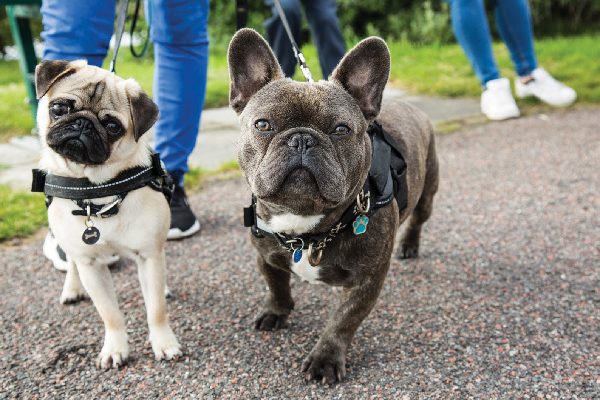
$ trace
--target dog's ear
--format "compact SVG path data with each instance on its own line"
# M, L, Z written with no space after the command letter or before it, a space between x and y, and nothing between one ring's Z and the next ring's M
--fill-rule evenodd
M245 28L238 31L231 40L228 51L228 60L230 79L230 105L238 114L242 112L245 107L252 96L271 81L284 78L283 72L268 44L255 30Z
M62 78L76 72L81 63L62 60L45 60L36 66L35 73L35 77L36 95L38 100L46 94L52 85Z
M330 79L337 82L350 94L354 97L367 120L374 119L379 113L381 105L383 91L388 80L390 69L390 53L386 44L381 38L371 37L361 41L345 55L331 75Z
M150 97L136 83L134 88L128 91L129 102L131 118L133 125L133 133L135 141L137 142L141 136L151 128L158 119L159 115L159 111L158 107Z

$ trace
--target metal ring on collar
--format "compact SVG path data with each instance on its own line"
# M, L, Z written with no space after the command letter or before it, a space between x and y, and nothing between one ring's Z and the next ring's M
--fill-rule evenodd
M358 211L362 214L367 214L370 209L370 191L365 194L362 190L357 196L357 207ZM363 203L366 201L366 204Z
M313 247L313 243L309 243L308 254L308 260L311 266L315 267L319 265L322 257L323 249L318 249L316 254L314 254L315 249Z
M289 245L290 252L295 250L298 249L302 250L304 247L304 243L303 239L299 238L293 238L295 239L291 239L284 242ZM294 246L295 243L298 246Z

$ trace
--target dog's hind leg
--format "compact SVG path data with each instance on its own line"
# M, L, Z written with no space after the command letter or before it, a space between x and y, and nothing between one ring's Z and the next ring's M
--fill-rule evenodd
M433 204L433 200L438 188L439 178L439 170L433 135L428 150L428 155L426 165L427 170L423 190L418 202L408 221L408 225L402 238L398 256L400 258L414 258L418 256L419 248L420 236L423 223L428 220L432 212Z
M105 330L105 337L104 344L97 360L97 365L105 369L111 366L116 368L124 364L128 357L129 351L128 342L128 338L125 327L125 322L122 314L119 308L117 298L108 266L88 259L84 260L74 260L79 270L81 281L104 322Z
M290 278L290 272L275 267L267 263L261 255L258 255L257 260L258 266L267 283L269 290L269 295L264 308L260 315L255 321L255 330L271 331L286 327L288 317L294 307L294 302L291 295Z
M69 304L77 302L87 297L87 294L81 283L77 267L74 261L69 258L68 263L68 267L60 299L60 304Z
M164 248L157 253L147 257L142 256L138 263L138 272L140 283L146 306L149 335L153 351L157 360L165 359L169 360L181 355L181 347L168 322L168 318L166 308L165 291L166 287L166 264Z

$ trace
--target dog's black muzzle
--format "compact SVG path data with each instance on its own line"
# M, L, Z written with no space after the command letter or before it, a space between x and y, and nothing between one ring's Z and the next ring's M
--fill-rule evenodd
M108 141L101 132L97 130L95 124L87 118L80 117L69 121L66 121L51 129L47 136L48 145L55 151L60 154L73 161L84 164L101 164L109 158L110 153Z

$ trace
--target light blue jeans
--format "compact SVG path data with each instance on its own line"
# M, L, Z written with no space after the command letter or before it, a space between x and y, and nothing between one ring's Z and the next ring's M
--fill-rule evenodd
M154 76L154 98L159 107L160 117L155 129L155 146L169 172L181 183L188 169L187 160L195 146L205 97L208 59L208 37L207 26L209 10L208 0L149 0L147 7L151 7L151 37L154 44L155 71ZM43 58L64 60L85 59L92 65L101 66L108 51L115 20L115 0L43 0L41 12L44 29L42 35L44 42Z
M483 86L489 81L500 77L498 68L492 52L492 40L484 6L484 0L447 0L450 6L452 25L455 35L471 63L479 80ZM499 32L510 52L512 61L519 76L525 76L531 73L537 67L537 63L534 49L532 25L528 0L494 0L494 9L496 24Z

